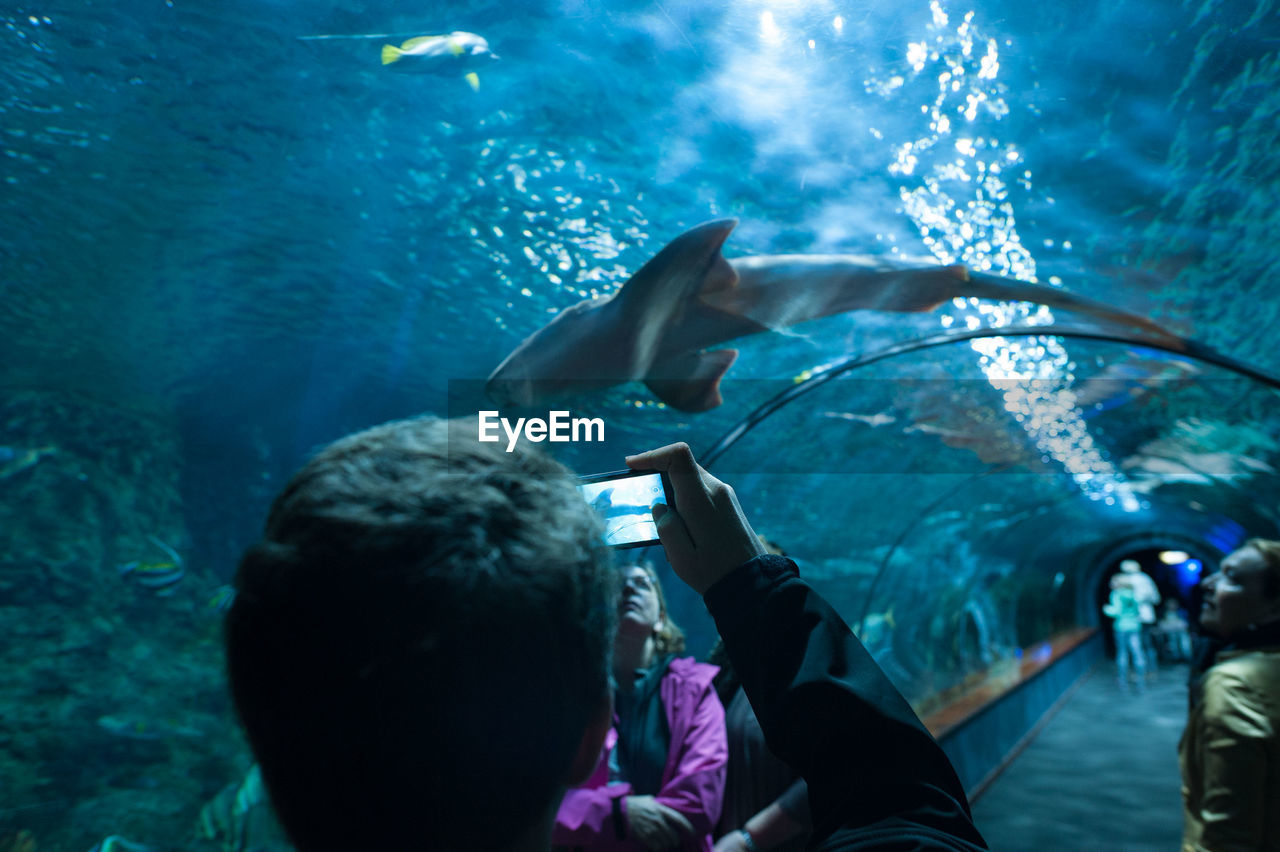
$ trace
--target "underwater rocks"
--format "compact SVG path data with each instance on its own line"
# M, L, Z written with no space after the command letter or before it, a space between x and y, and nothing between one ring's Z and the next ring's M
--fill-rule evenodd
M206 566L189 564L185 510L179 489L183 468L182 448L170 417L37 392L10 393L0 405L4 447L40 450L0 454L6 498L0 505L0 618L6 626L6 642L0 644L0 667L6 674L6 688L0 696L0 771L13 830L23 830L39 849L87 850L113 834L158 847L175 847L191 835L200 807L230 779L245 771L247 761L226 693L219 636L219 613L207 605L221 581ZM133 561L148 569L123 574L118 567ZM173 568L159 565L181 563L181 578Z

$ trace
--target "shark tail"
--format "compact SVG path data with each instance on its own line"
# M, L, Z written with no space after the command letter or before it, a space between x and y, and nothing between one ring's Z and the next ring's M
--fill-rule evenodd
M1054 287L1011 280L992 275L970 272L969 277L970 285L966 291L966 295L995 300L1016 301L1029 301L1055 308L1077 312L1108 322L1139 329L1174 344L1180 349L1185 349L1187 341L1145 317Z
M381 55L381 61L383 66L392 64L400 60L403 54L401 49L389 44L382 46Z
M719 406L723 402L720 387L720 381L739 355L735 348L706 352L689 353L674 357L656 365L645 379L646 386L661 400L673 408L686 412L703 412Z

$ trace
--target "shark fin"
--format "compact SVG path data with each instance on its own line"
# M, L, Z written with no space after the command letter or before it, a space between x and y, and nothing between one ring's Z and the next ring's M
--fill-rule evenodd
M381 56L382 65L385 66L396 62L400 60L404 51L392 45L388 44L382 47Z
M478 91L480 86L479 77L475 72L468 72L464 78L473 91Z
M738 285L738 275L732 266L722 255L717 252L704 275L696 295L703 296L732 289Z
M633 347L633 364L639 367L638 374L648 375L650 366L657 360L663 336L672 324L682 320L692 300L708 286L732 287L738 275L721 254L721 247L738 220L730 219L709 222L684 232L669 243L630 277L614 297L618 309L633 322L636 330Z
M659 399L677 410L689 412L702 412L716 407L723 403L719 385L722 378L739 355L736 349L725 349L708 352L696 352L680 355L656 365L649 376L645 377L645 384Z
M684 232L669 243L630 277L617 294L618 299L629 302L646 301L656 298L667 304L675 304L678 299L704 292L732 287L737 280L737 274L720 253L722 245L737 223L736 218L709 222Z

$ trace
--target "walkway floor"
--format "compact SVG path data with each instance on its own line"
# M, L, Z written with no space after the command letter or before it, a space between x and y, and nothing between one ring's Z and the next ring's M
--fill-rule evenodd
M1095 852L1177 852L1181 836L1181 794L1176 749L1186 718L1186 665L1164 666L1142 694L1122 691L1115 680L1113 664L1105 660L1087 675L1031 743L985 791L973 805L974 819L994 852Z

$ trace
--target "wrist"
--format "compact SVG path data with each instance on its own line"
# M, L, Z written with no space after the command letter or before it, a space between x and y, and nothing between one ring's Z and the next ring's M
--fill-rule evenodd
M759 847L751 833L745 827L738 829L738 833L747 852L759 852Z

